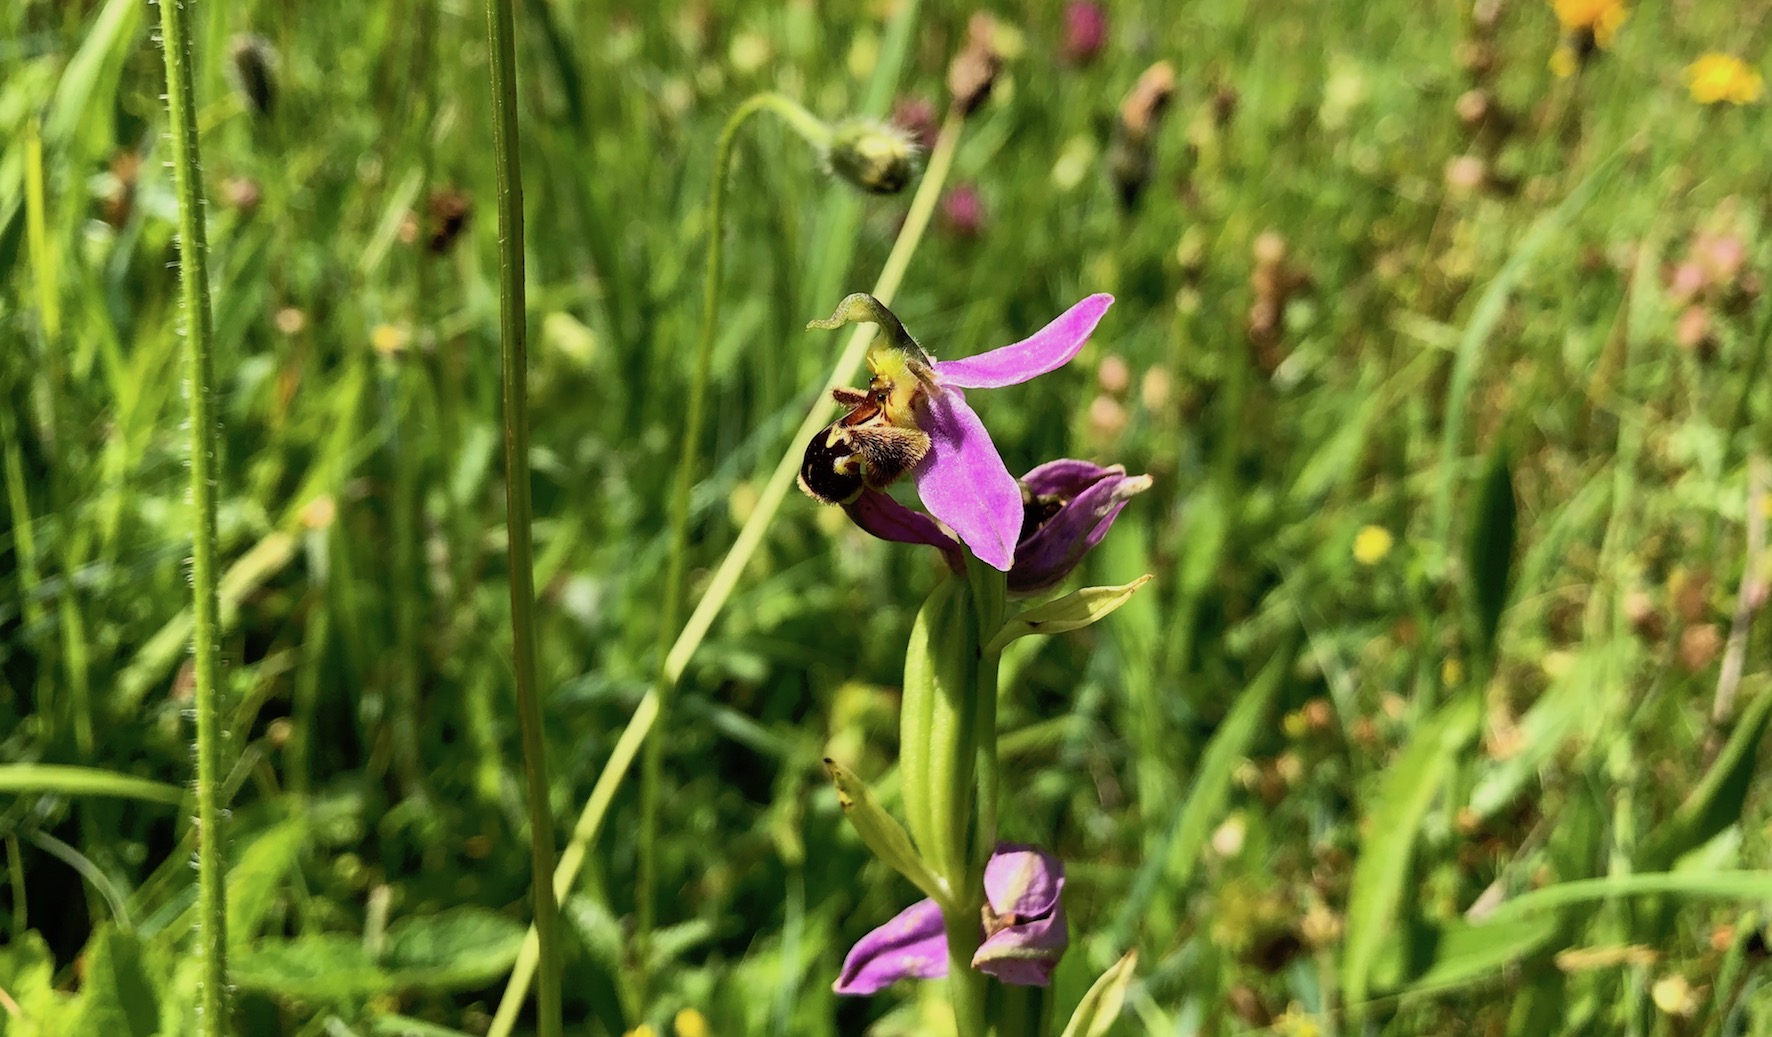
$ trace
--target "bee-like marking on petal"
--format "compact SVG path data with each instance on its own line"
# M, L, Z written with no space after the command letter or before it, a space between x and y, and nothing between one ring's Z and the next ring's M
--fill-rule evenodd
M872 350L867 359L874 376L866 390L839 388L832 390L833 400L851 410L812 438L806 447L797 481L802 491L822 503L843 505L854 501L865 488L883 489L918 464L930 450L930 437L916 426L916 407L930 383L926 365L905 356L898 349Z

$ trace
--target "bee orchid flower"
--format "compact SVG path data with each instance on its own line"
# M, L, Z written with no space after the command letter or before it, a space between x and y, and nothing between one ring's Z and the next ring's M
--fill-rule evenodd
M1006 586L1011 594L1030 594L1045 590L1062 581L1105 536L1129 500L1152 485L1149 475L1129 476L1121 466L1105 467L1081 460L1061 459L1040 465L1018 480L1022 504L1018 537ZM933 546L943 551L951 568L960 572L964 566L961 545L927 514L910 509L882 491L867 488L845 508L853 521L866 532L884 540Z
M1068 946L1068 929L1061 898L1065 880L1062 861L1035 847L1007 843L999 844L984 868L985 901L982 924L983 939L972 961L972 967L1010 985L1048 986L1057 963ZM842 995L869 995L906 978L937 978L948 974L947 940L941 908L931 899L917 902L862 938L848 953L833 990Z
M856 408L810 444L800 485L818 499L852 506L908 469L927 512L944 523L978 559L1006 573L1012 569L1024 523L1024 490L1009 471L981 419L967 401L964 390L997 388L1018 384L1061 367L1078 354L1114 299L1099 293L1080 301L1028 339L963 359L939 361L928 355L886 308L870 296L859 294L846 298L832 318L808 326L832 328L857 320L879 323L896 349L870 351L869 364L875 376L869 391L839 390L837 400Z

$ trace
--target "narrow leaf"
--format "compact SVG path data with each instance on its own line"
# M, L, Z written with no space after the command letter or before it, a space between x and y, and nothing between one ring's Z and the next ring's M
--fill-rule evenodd
M877 801L866 784L852 771L826 757L824 764L835 788L845 815L864 843L876 856L901 874L938 903L947 904L949 897L942 883L914 847L908 833Z
M1065 1028L1062 1037L1105 1037L1119 1016L1130 984L1134 976L1137 954L1134 950L1127 953L1097 979L1081 1000Z
M1347 1004L1358 1005L1366 1001L1377 956L1397 919L1406 890L1416 833L1460 753L1479 729L1481 699L1469 693L1446 704L1419 728L1413 740L1387 772L1367 821L1350 886L1347 933L1342 964L1342 983Z
M1440 991L1486 980L1537 952L1557 936L1561 924L1554 915L1493 924L1457 922L1436 931L1431 959L1426 968L1405 983L1407 989ZM1400 958L1402 949L1399 943L1387 944L1386 951Z
M256 939L285 879L295 866L307 836L306 824L298 818L284 822L261 834L239 854L227 877L227 932L231 950L246 946Z
M84 955L85 975L79 1001L78 1022L70 1032L118 1037L153 1037L160 1029L159 993L151 982L143 965L140 943L133 934L106 927L95 933Z
M1483 289L1460 336L1451 373L1441 428L1439 483L1435 493L1433 532L1439 543L1447 544L1452 520L1454 489L1462 466L1458 464L1467 417L1476 395L1471 389L1489 343L1506 312L1507 302L1542 250L1561 233L1617 165L1617 154L1594 167L1556 207L1537 221L1490 283Z
M386 946L380 965L391 973L396 986L402 989L451 990L471 989L493 981L510 969L524 937L527 927L501 914L478 907L459 907L428 915L409 917L394 923L388 930Z
M1512 561L1517 535L1517 510L1509 453L1505 446L1498 446L1491 455L1479 493L1475 515L1467 546L1466 563L1470 583L1478 653L1489 657L1494 652L1496 635L1509 591Z
M1772 870L1753 870L1700 873L1662 872L1613 876L1560 883L1525 893L1500 905L1490 916L1486 925L1498 925L1535 912L1627 896L1671 895L1678 898L1708 900L1772 900Z
M185 798L186 789L174 785L97 768L36 763L0 764L0 792L9 793L53 792L71 796L115 797L176 806Z
M1758 748L1772 722L1772 691L1760 694L1747 708L1711 769L1670 819L1649 836L1637 866L1649 872L1669 868L1677 857L1704 843L1741 818L1748 789L1757 769Z
M1018 638L1032 634L1052 635L1086 627L1117 610L1128 601L1137 590L1154 578L1150 573L1129 583L1118 586L1085 588L1023 612L1009 619L987 647L987 653L996 653Z

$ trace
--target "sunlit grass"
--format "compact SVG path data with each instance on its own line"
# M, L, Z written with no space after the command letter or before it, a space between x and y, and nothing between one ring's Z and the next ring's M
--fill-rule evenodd
M1119 301L1077 364L992 399L992 429L1013 471L1059 455L1122 463L1155 478L1085 568L1094 585L1158 576L1102 628L1005 651L1003 833L1064 856L1074 939L1053 996L1064 1012L1126 948L1141 952L1123 1032L1354 1032L1349 1013L1386 1032L1754 1032L1769 1025L1744 877L1770 860L1757 755L1768 710L1763 529L1767 408L1766 103L1698 104L1686 69L1713 51L1763 73L1764 26L1732 5L1639 6L1571 78L1548 67L1565 31L1545 2L1430 13L1406 3L1240 5L1114 4L1101 53L1067 60L1062 4L1035 5L999 30L1005 77L958 141L950 185L891 304L944 359L1017 338L1090 291ZM660 660L672 496L703 308L708 189L720 127L745 96L778 89L827 119L919 97L938 113L969 11L925 0L895 77L875 77L896 45L880 5L518 6L538 680L556 824L601 809L561 908L568 1031L618 1034L692 1010L711 1033L917 1033L918 987L844 1003L828 991L843 950L909 900L845 827L818 760L835 754L896 809L897 684L912 613L937 578L934 559L872 540L769 481L845 343L801 329L881 271L909 205L832 183L789 132L760 119L736 143L704 430L685 515L684 602L720 601ZM500 417L498 240L483 11L477 7L278 9L192 4L214 312L221 730L234 839L227 897L239 1033L485 1032L521 943L530 879L516 721ZM137 976L156 1006L195 1004L190 776L190 520L173 193L151 9L131 0L67 6L34 1L0 13L0 702L6 926L0 985L21 1010L76 1026L108 990L94 975ZM643 964L631 939L642 815L634 784L591 795L663 662L676 681L654 812L656 920ZM1122 100L1159 59L1176 75L1133 209L1112 172ZM277 100L261 114L233 85L230 38L250 31L271 47ZM1494 535L1500 484L1518 505L1515 537ZM1502 544L1505 586L1483 580Z

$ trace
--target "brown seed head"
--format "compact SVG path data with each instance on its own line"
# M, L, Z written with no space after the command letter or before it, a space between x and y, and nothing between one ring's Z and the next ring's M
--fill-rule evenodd
M1145 140L1152 133L1173 96L1175 85L1175 72L1168 61L1159 61L1145 70L1123 102L1120 111L1120 125L1128 136L1135 140Z
M966 45L949 66L948 85L954 104L962 115L970 115L980 107L988 97L1001 68L1002 60L994 45L995 20L988 12L975 12L969 21Z

